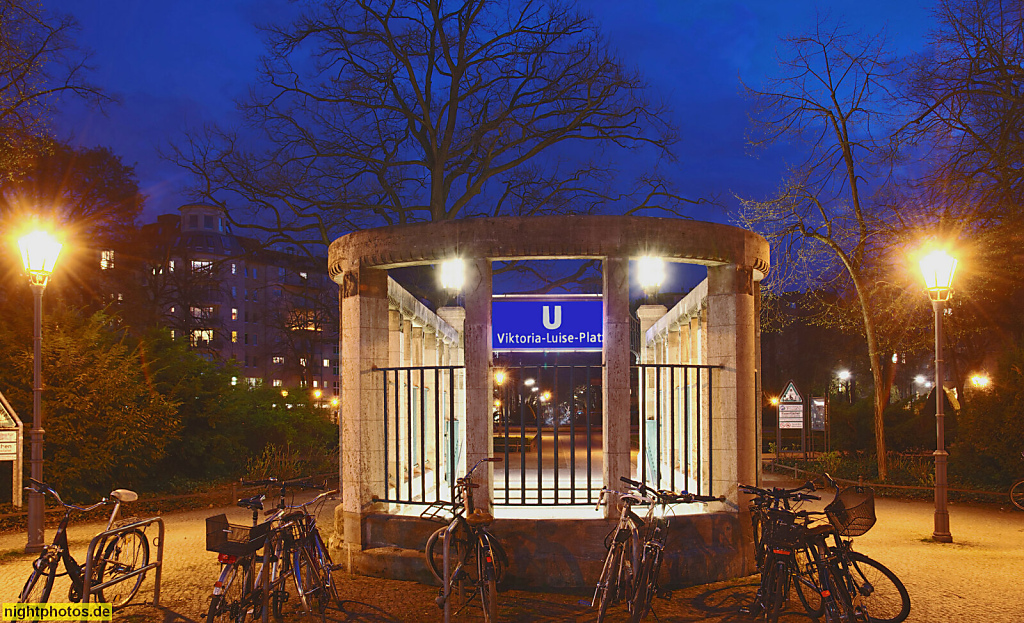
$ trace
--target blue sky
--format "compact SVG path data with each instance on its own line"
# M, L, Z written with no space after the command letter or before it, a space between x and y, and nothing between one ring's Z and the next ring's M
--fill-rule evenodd
M909 53L921 48L932 21L928 4L914 0L843 2L834 1L590 0L579 4L590 10L624 60L642 69L654 92L669 102L681 131L675 175L681 189L690 197L769 194L783 169L778 155L749 156L744 144L747 104L740 94L740 78L755 86L775 69L775 50L780 36L807 30L819 12L842 18L850 25L872 33L885 27L898 52ZM187 179L175 166L162 160L158 152L183 130L211 122L230 123L234 100L244 94L253 77L262 45L254 24L285 18L297 10L296 4L285 0L175 0L167 3L136 0L43 0L48 9L74 14L82 26L78 42L94 51L95 81L124 100L102 116L72 104L55 123L59 133L87 146L107 145L135 167L149 200L145 217L175 210L184 200L180 189ZM728 216L718 211L695 213L698 218L727 222Z

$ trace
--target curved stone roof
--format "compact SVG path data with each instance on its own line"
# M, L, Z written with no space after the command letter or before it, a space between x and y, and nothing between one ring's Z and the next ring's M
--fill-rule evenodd
M383 268L436 263L454 257L498 260L659 256L665 260L707 265L736 264L767 274L769 267L769 247L767 241L756 233L726 225L683 219L603 215L593 216L575 215L571 216L510 217L478 218L384 227L357 231L338 238L329 247L328 265L331 278L340 282L341 275L359 266Z

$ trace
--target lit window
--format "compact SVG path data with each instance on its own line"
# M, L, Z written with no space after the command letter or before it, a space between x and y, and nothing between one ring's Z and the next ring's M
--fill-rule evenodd
M123 301L123 295L122 293L118 293L117 296L117 300L119 301Z
M111 269L114 267L114 250L102 250L101 253L100 266L102 270Z
M231 274L237 274L237 267L236 263L231 263Z
M300 366L305 367L307 364L307 360L304 358L300 358Z
M168 268L169 272L174 272L175 268L175 260L171 259L173 260L169 260L168 264Z
M231 320L236 321L238 320L238 309L236 308L231 308Z
M284 364L284 357L282 356L274 356L272 359L272 363L277 364Z
M237 386L238 381L238 377L236 376L232 376L231 379L231 385L233 386Z
M299 274L300 278L304 280L307 279L307 272L303 271L301 272L299 272Z
M328 368L326 367L330 367L330 360L325 358L324 360L323 358L323 367Z
M213 339L213 329L199 329L193 330L192 335L191 342L193 346L201 346L208 345Z
M193 271L198 272L212 272L213 261L208 260L192 260L191 265Z
M263 379L252 377L247 377L246 380L248 384L252 387L256 387L261 384L262 380Z
M231 342L233 343L237 343L238 341L238 332L236 331L232 331L231 334Z
M176 312L176 306L171 306L170 309L170 313L173 314Z
M317 380L313 380L313 387L316 388L318 387L318 382Z
M282 385L282 380L278 379L274 379L272 382L272 386L275 387L281 387Z
M171 329L170 332L170 336L172 340L174 340L176 336L176 331L173 329Z

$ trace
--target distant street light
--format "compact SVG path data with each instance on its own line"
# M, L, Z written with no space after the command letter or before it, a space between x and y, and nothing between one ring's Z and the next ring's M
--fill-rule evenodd
M952 290L952 281L958 261L941 250L931 253L920 260L920 266L933 307L935 331L935 396L937 443L935 453L935 503L933 540L941 542L952 542L947 504L947 462L948 454L944 448L944 401L942 357L942 313L945 302L950 298Z
M41 359L42 323L42 296L62 247L61 243L46 231L35 231L22 237L19 241L24 267L29 276L29 284L34 296L34 332L33 336L34 358L33 393L33 424L30 434L30 475L34 480L43 481L43 416L41 407L42 387ZM42 551L44 539L44 500L41 494L31 490L28 497L28 538L25 552L36 553Z
M846 369L844 369L837 372L837 376L840 381L840 391L841 393L845 387L845 392L848 400L848 404L852 404L851 379L852 375L850 371Z

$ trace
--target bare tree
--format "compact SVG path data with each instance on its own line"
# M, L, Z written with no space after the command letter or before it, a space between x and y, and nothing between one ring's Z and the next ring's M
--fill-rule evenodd
M866 340L874 386L874 426L879 477L887 478L883 411L889 397L877 324L878 312L872 298L885 284L875 269L884 257L892 212L889 203L877 199L889 180L892 153L887 131L892 121L891 63L882 35L867 38L847 32L842 25L820 19L810 34L786 38L779 76L768 81L763 89L747 88L754 102L752 145L763 146L782 141L800 150L802 160L791 168L778 194L764 201L743 200L740 218L743 224L764 234L772 243L778 269L773 271L772 284L777 287L795 283L810 290L825 290L845 294L832 304L833 310L856 309Z
M78 26L70 16L48 14L39 3L32 0L0 0L0 171L8 178L16 177L20 169L19 163L36 139L47 135L47 121L54 114L59 97L72 94L96 103L110 100L86 80L88 56L75 46L71 36Z
M650 149L652 163L667 156L676 137L663 108L646 97L644 80L614 57L590 17L560 0L331 0L308 5L301 17L288 26L265 26L269 50L261 66L261 80L241 107L247 125L241 132L207 127L173 148L173 159L196 174L198 194L204 201L250 208L256 224L273 240L325 244L341 233L364 227L485 215L591 212L626 196L610 189L612 151ZM643 193L628 206L679 212L683 200L654 174L641 182Z

